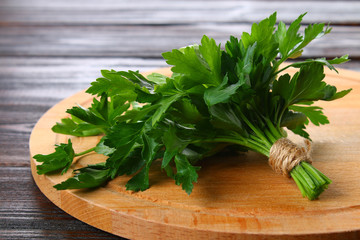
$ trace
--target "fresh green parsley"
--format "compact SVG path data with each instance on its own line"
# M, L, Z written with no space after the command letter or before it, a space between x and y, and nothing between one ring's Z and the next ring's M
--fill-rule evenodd
M102 140L92 150L108 157L106 162L75 170L73 177L55 186L56 189L92 188L102 185L120 175L133 175L126 185L127 190L143 191L149 188L149 173L151 164L157 160L161 161L161 169L190 195L193 189L193 183L197 182L200 160L227 148L235 148L242 151L253 151L269 156L270 149L277 140L287 136L285 129L309 139L306 127L311 121L316 126L329 123L321 108L313 105L317 100L330 101L346 96L351 90L337 91L336 87L324 82L324 66L336 71L334 65L348 61L348 55L330 60L324 58L303 60L282 66L286 60L300 57L304 49L311 41L329 33L332 29L322 23L308 25L303 34L298 33L304 13L287 27L283 22L276 23L276 12L265 19L252 25L251 33L244 32L240 39L233 36L226 43L224 49L211 38L203 36L200 45L193 45L163 53L163 57L172 68L173 75L169 77L156 73L145 77L136 71L101 70L102 77L91 83L87 92L95 96L92 104L88 109L77 105L67 111L72 117L63 119L51 129L57 133L83 137L102 134ZM291 175L304 196L314 200L331 183L330 179L308 163L302 162L291 171ZM60 144L51 155L34 155L35 160L43 164L37 166L38 174L44 174L55 171L67 172L74 158L88 152L75 154L70 139L67 144ZM284 72L288 68L294 68L298 71L292 76Z

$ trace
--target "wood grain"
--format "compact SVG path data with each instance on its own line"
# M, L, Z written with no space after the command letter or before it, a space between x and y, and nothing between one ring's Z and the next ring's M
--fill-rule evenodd
M21 26L8 26L0 28L0 56L35 56L53 57L57 56L108 57L131 57L154 58L161 58L161 53L170 51L174 48L178 48L200 42L201 38L205 34L219 42L223 47L231 34L240 38L242 31L250 31L251 25L249 24L239 23L241 24L231 24L213 25L203 24L181 25L157 26L54 26L30 26L25 28ZM316 57L338 57L346 54L350 54L350 58L356 59L360 59L360 27L350 26L334 26L332 33L311 43L304 51L303 58ZM32 42L32 46L30 49L27 42Z
M347 239L357 239L360 235L360 211L359 154L360 138L358 134L360 123L360 74L343 70L339 76L329 71L326 79L328 83L336 85L340 89L353 88L353 92L345 98L332 103L326 102L321 104L329 118L332 125L308 128L313 140L313 157L316 161L314 165L329 176L334 182L318 201L312 201L302 198L293 181L273 173L263 156L251 152L244 155L219 155L202 162L202 169L199 174L199 181L190 197L162 173L159 166L155 166L150 175L151 188L144 192L133 193L125 190L124 186L129 177L119 177L109 183L104 187L93 190L75 190L57 191L51 186L66 179L72 174L40 176L36 174L35 167L37 163L31 160L33 177L41 190L52 202L70 214L91 225L114 234L134 239L156 239L161 238L184 239L205 239L214 238L221 239L236 238L259 239L296 239L304 237L336 239L340 236ZM88 104L92 98L88 95L81 92L56 105L41 118L33 130L30 141L30 155L53 152L53 143L65 142L67 137L50 132L50 127L64 115L64 110L75 103ZM96 144L100 137L72 138L76 151L82 151ZM104 157L92 153L77 160L74 168L105 160ZM292 137L296 142L300 139Z
M294 20L295 17L305 12L309 12L308 16L303 20L307 23L330 21L334 24L348 24L360 21L359 11L360 5L359 1L291 1L291 3L284 1L207 1L203 0L191 1L166 1L162 0L150 1L143 0L137 1L124 1L108 0L99 2L94 0L84 2L79 0L65 1L56 0L50 3L45 0L33 0L31 1L13 0L3 2L0 12L0 21L10 24L32 25L37 24L44 25L61 25L65 24L92 25L112 25L116 24L135 25L175 25L217 23L234 23L245 22L250 23L258 21L276 11L278 12L279 19L288 23Z
M17 166L0 166L0 173L0 238L3 239L118 239L112 235L96 229L89 231L90 226L75 219L57 207L44 196L37 187L33 180L29 167ZM61 228L61 233L57 232Z

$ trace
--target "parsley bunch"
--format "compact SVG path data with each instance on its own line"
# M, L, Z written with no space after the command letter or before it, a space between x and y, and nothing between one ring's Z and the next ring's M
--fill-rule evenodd
M88 108L77 106L67 110L71 117L63 119L52 128L53 132L82 137L103 134L101 141L93 148L81 153L74 153L71 140L56 147L55 152L48 155L37 155L33 157L43 164L37 166L38 173L42 174L59 170L65 172L72 163L74 158L92 151L108 156L106 162L75 170L75 176L53 187L59 190L97 187L120 175L133 175L126 185L127 190L142 191L149 188L149 170L154 161L161 161L161 169L190 195L198 176L197 172L200 168L197 164L199 160L228 148L240 151L253 151L269 156L270 149L278 139L286 137L284 127L301 136L309 139L309 134L304 130L310 122L317 125L330 123L320 107L312 105L317 100L331 101L342 97L349 93L351 89L338 92L336 88L324 82L324 65L336 71L333 65L348 61L348 57L344 56L330 60L322 58L296 62L283 67L282 62L301 56L303 49L313 40L329 33L332 30L322 23L307 26L303 35L298 32L304 14L300 16L287 28L282 21L276 26L276 12L269 17L252 25L251 33L244 32L240 39L231 36L224 49L212 39L204 35L200 45L193 45L163 53L163 57L172 68L173 75L169 77L156 73L145 77L138 72L128 71L101 70L102 77L91 83L86 92L94 95L92 105ZM301 162L290 173L304 196L315 200L331 181L323 174L308 163ZM293 76L282 72L290 67L299 69Z

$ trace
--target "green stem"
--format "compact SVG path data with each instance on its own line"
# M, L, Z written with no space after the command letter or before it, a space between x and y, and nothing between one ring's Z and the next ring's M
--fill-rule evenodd
M251 134L250 135L248 140L247 138L247 141L254 142L258 145L262 146L262 147L268 151L269 151L272 145L268 140L264 141L263 139L258 137L258 136Z
M290 65L288 65L285 67L279 70L272 75L275 76L281 72L287 69L288 68L292 67L291 63ZM282 63L281 61L279 65Z
M280 127L276 128L272 122L268 119L265 119L266 123L270 130L273 135L277 140L283 137L284 137L280 130Z
M270 140L271 144L274 144L277 140L273 135L268 129L264 129L264 131L269 140Z
M97 147L92 147L94 148L91 148L82 152L78 153L75 154L75 157L81 156L93 151L95 151L95 148Z
M290 173L291 177L292 177L299 188L303 196L311 200L317 199L320 194L326 189L331 182L331 180L318 170L310 164L306 162L302 162L294 168Z
M301 176L299 176L298 172L294 170L295 171L291 171L290 174L293 179L297 185L299 189L302 194L303 197L306 197L307 194L303 186L301 180L300 182Z
M258 137L262 139L264 143L268 143L268 139L262 134L261 133L246 117L240 110L239 113L241 116L241 117L244 121L252 130Z
M278 119L277 124L278 122L278 127L279 129L282 121L283 114L285 113L285 110L289 107L287 106L285 107L283 107L279 116Z
M219 142L237 144L246 147L252 150L260 153L264 155L269 156L269 151L267 147L262 145L258 142L250 139L242 140L229 138L223 137L225 138L204 139L193 141L191 143L211 142Z
M266 146L261 144L261 143L254 141L250 139L247 140L253 145L252 149L257 151L257 152L261 153L266 156L269 156L269 148Z

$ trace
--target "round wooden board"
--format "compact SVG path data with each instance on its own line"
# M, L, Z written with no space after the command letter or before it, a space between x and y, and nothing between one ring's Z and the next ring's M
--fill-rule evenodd
M150 189L137 193L126 191L124 186L130 176L116 178L105 186L94 190L75 190L57 191L52 186L71 176L71 170L62 176L58 174L44 176L36 173L36 162L31 157L32 174L40 190L56 205L71 215L95 227L120 236L132 239L302 239L307 236L316 239L360 239L360 73L340 69L339 74L327 71L326 82L335 85L340 89L354 88L352 92L344 98L333 102L320 102L323 108L331 123L320 127L309 126L308 130L313 140L313 153L314 165L334 181L318 200L310 201L302 197L293 180L274 173L268 165L266 157L252 152L241 155L222 155L208 159L202 163L198 181L195 185L193 193L189 196L160 170L159 163L155 162L150 175ZM67 116L65 110L76 104L89 105L93 96L80 92L54 106L41 118L34 128L30 140L30 154L48 154L54 151L54 144L67 141L68 136L53 133L50 128L62 118ZM71 137L76 153L94 146L101 137ZM72 169L105 160L105 157L92 153L77 159ZM155 71L169 74L168 68ZM294 141L301 143L301 139L291 136Z

